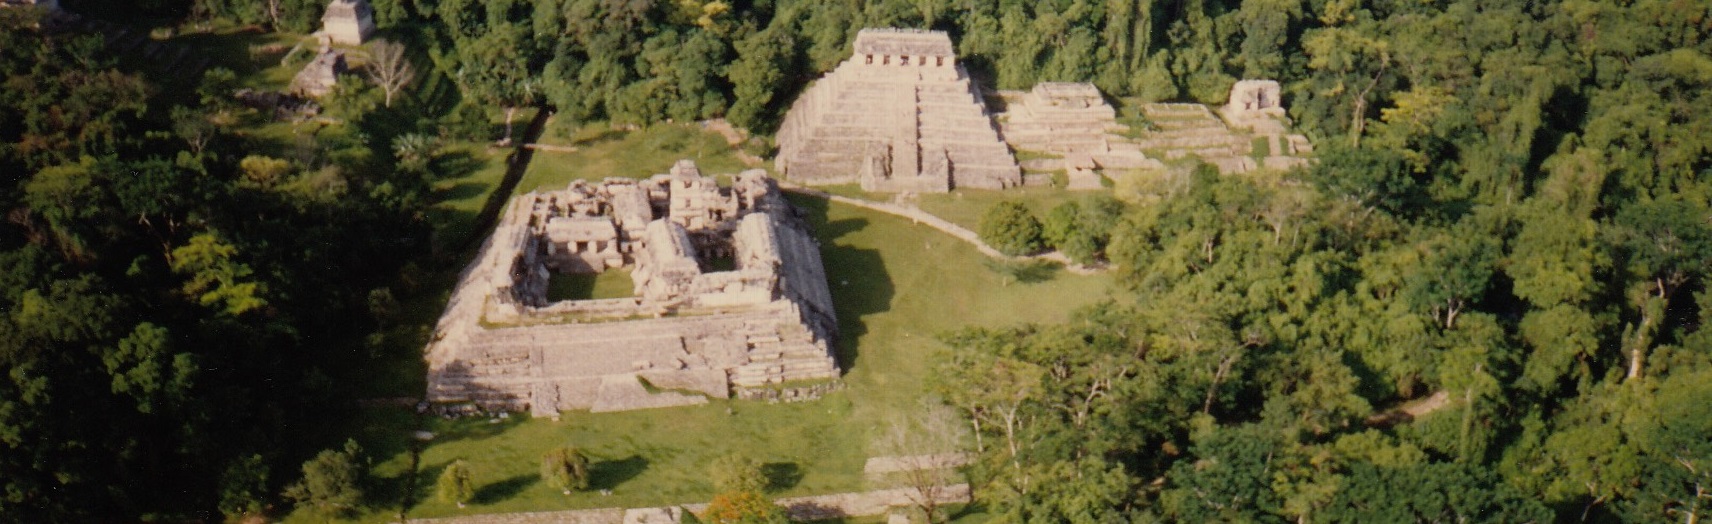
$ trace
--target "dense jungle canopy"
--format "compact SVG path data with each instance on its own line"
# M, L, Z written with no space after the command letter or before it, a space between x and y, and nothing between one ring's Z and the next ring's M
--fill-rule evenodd
M360 82L343 83L328 108L356 131L305 137L257 155L226 69L188 80L122 59L90 33L36 31L28 10L0 9L0 425L0 522L214 520L283 504L280 494L317 451L340 446L366 372L388 362L377 349L402 333L390 326L400 296L415 292L425 268L457 266L434 251L426 213L436 166L419 155L424 141L498 138L482 116L502 108L551 107L566 119L642 124L721 117L766 134L805 85L842 59L860 27L942 28L988 88L1024 89L1038 81L1091 81L1116 100L1221 102L1237 78L1279 79L1293 123L1317 142L1318 164L1295 172L1223 177L1207 168L1170 173L1116 195L1124 202L1096 246L1130 297L1078 312L1072 323L951 332L937 390L975 431L977 496L996 517L1024 522L1223 521L1575 521L1692 522L1712 509L1712 331L1712 292L1712 6L1701 0L1178 0L826 0L374 0L379 27L426 58L417 67L457 86L451 101L406 100L387 108ZM63 0L66 9L97 19L236 24L304 34L319 25L321 0ZM1390 410L1426 402L1435 409L1411 422Z

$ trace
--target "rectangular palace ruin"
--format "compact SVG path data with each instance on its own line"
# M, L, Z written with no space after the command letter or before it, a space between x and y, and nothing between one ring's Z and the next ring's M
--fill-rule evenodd
M516 197L474 262L465 270L428 348L428 400L438 404L554 415L563 410L613 411L703 403L709 398L804 398L831 387L839 373L831 346L837 324L817 245L796 210L781 198L775 182L758 169L739 174L730 187L720 187L714 178L702 176L692 161L682 160L667 173L644 180L610 179L597 183L577 181L560 191L534 192ZM588 274L629 267L634 297L548 302L548 283L555 272Z
M809 184L859 183L868 191L946 192L955 187L999 189L1021 185L1021 172L1009 148L998 137L996 129L964 67L958 63L949 37L944 32L898 29L862 29L855 38L853 55L815 84L794 103L778 133L777 169L791 180Z

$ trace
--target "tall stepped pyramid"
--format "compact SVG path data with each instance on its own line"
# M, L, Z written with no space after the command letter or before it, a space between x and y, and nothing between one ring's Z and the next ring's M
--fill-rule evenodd
M946 192L954 187L1000 189L1021 185L1021 172L1008 146L1000 140L992 120L962 64L957 63L950 39L944 32L894 29L864 29L857 34L853 55L805 92L793 105L777 135L780 148L775 167L789 179L813 185L859 183L868 191Z

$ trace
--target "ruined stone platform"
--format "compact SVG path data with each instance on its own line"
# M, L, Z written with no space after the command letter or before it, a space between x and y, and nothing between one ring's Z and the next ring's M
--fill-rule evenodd
M561 191L536 192L517 196L474 262L464 272L428 349L428 400L437 403L473 403L486 409L529 410L541 416L571 410L613 411L694 404L751 390L823 385L839 376L831 345L837 326L818 247L794 208L780 197L776 184L758 169L739 174L731 187L721 187L685 160L668 173L645 180L611 179L593 184L577 180ZM594 273L631 266L634 297L547 302L547 284L552 273Z
M1000 118L1003 139L1017 149L1062 155L1062 160L1049 161L1042 167L1047 170L1065 169L1070 181L1069 190L1101 188L1099 171L1115 169L1162 169L1163 164L1144 155L1139 146L1122 136L1129 128L1116 122L1116 111L1108 104L1095 86L1089 83L1044 82L1027 92L1002 92L1008 108Z

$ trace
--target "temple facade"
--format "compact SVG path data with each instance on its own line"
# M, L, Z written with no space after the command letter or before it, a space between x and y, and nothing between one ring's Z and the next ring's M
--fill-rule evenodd
M789 180L816 185L859 183L867 191L945 192L955 187L999 189L1021 185L1021 172L1010 149L1001 140L977 89L956 56L949 36L945 32L898 29L863 29L855 39L853 55L806 91L793 105L777 135L780 151L775 161L777 169Z

